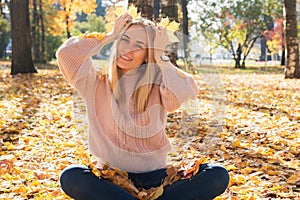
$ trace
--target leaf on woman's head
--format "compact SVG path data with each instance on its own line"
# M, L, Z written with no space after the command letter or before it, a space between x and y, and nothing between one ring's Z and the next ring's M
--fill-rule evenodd
M174 20L167 25L167 29L171 31L175 31L179 30L180 23L178 23Z
M118 17L125 13L126 11L126 9L124 7L120 6L118 8L117 6L114 12L114 14Z
M140 11L138 14L137 10L137 6L136 8L133 4L131 4L128 9L128 11L127 11L130 16L134 19L136 19L140 17L141 13ZM121 7L116 7L115 11L114 12L117 17L118 17L125 13L126 12L126 8L124 7L119 6Z
M159 24L158 22L158 26L160 26L167 27L167 26L170 22L168 17L164 18L162 18L160 22Z
M166 28L168 31L168 36L171 42L173 43L180 42L176 36L174 34L175 31L179 30L180 23L177 23L174 19L171 23L168 17L165 18L162 18L160 22L160 23L156 24L159 26L162 26Z
M140 11L138 14L137 10L137 6L136 8L133 4L131 4L128 9L128 12L130 16L134 19L136 19L140 17L141 13Z

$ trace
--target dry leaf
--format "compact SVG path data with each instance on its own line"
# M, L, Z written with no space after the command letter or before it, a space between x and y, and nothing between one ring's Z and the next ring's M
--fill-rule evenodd
M249 74L245 70L242 74L219 74L226 93L226 102L218 101L218 105L226 104L227 109L224 115L222 131L215 131L209 122L214 114L212 109L213 89L208 83L215 83L217 77L205 72L205 79L199 74L194 76L199 88L198 113L194 115L181 109L169 114L166 131L174 147L170 154L170 163L177 167L183 162L186 171L190 165L190 175L196 174L197 165L192 165L193 161L207 156L210 162L220 163L230 170L230 187L216 200L255 199L299 199L299 148L300 129L298 120L300 100L299 94L300 80L296 79L283 79L281 74ZM39 69L39 74L10 76L10 68L0 68L0 146L0 199L30 199L41 200L48 199L67 200L72 199L62 192L58 183L60 172L69 165L82 163L87 165L92 162L95 166L94 158L87 150L86 144L82 139L86 137L87 129L85 118L84 102L76 94L73 89L63 78L57 68L53 70L47 70ZM137 190L133 187L128 188L139 198L162 193L157 187L150 190ZM168 175L163 185L172 184L184 175L167 170ZM126 177L126 173L117 170L105 172L107 177ZM117 178L115 181L126 186L130 186L126 179ZM101 174L96 167L92 170L96 174ZM10 66L10 64L4 64L0 60L0 66ZM182 109L193 110L187 106ZM79 123L83 125L81 131Z

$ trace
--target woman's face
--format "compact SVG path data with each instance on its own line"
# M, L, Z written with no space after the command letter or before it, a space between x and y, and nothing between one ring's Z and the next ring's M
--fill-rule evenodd
M117 66L121 69L122 69L123 74L130 70L138 67L144 62L147 56L147 46L148 48L147 36L146 32L143 26L139 25L131 25L126 31L121 38L121 39L117 48Z

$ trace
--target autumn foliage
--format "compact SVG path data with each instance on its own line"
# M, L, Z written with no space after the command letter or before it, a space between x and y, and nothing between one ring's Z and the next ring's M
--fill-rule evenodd
M70 34L71 30L75 25L75 21L77 17L77 14L83 14L81 13L89 14L93 12L95 12L96 6L97 8L96 0L89 1L73 0L62 0L58 1L54 0L48 0L47 4L50 4L55 5L59 8L57 12L52 21L53 21L52 26L52 31L51 33L55 35L60 35L62 34L62 30L65 30L69 38L71 36Z
M199 88L199 102L198 113L193 116L181 109L169 114L167 132L174 148L169 155L169 161L168 176L160 187L147 190L139 190L133 186L127 178L126 173L108 166L100 171L94 169L95 174L99 175L125 188L140 199L154 199L161 195L164 185L171 184L181 178L188 178L197 172L202 162L219 163L226 167L230 174L230 184L225 193L216 199L248 200L253 199L299 199L300 173L299 141L300 135L300 80L285 80L281 74L219 74L225 94L224 102L218 102L226 107L221 128L214 121L214 116L212 108L213 92L207 80L216 77L208 73L195 75ZM84 104L77 94L63 78L58 70L39 70L39 74L9 76L9 69L1 69L0 78L0 176L0 199L71 199L62 192L59 185L59 175L64 168L72 164L83 164L93 167L95 163L93 158L86 149L86 126Z

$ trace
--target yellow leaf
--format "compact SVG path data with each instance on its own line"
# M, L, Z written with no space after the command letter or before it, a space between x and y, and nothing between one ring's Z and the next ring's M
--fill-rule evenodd
M138 196L139 199L145 199L146 195L147 197L147 192L143 191L139 192L137 196Z
M74 142L64 142L64 146L67 147L76 147L77 144Z
M170 22L168 17L164 18L162 18L160 22L160 23L157 24L160 26L167 27L167 26L169 23Z
M163 190L163 185L159 186L161 187L156 188L156 190L149 196L151 196L150 200L154 200L161 196L163 194L164 188Z
M53 158L49 157L47 157L43 160L48 163L51 162Z
M238 138L234 140L232 144L234 147L240 147L241 145L240 139Z
M167 25L167 29L171 31L175 31L179 30L180 23L177 23L174 19L172 22Z
M117 17L118 17L125 13L126 11L125 7L121 6L117 7L116 6L114 13Z
M253 195L252 195L248 197L247 200L256 200L257 198Z
M4 142L4 146L8 149L6 150L14 150L15 149L15 145L11 144L13 143L8 142Z
M136 7L132 4L131 4L128 9L128 12L130 16L134 19L135 19L139 18L141 13L138 13L137 11L137 7Z
M272 186L274 187L270 188L270 190L275 191L282 190L283 188L283 186Z
M22 185L18 186L16 186L13 190L13 192L21 194L24 193L26 193L27 189L26 186Z
M223 145L221 145L220 148L222 151L226 152L226 147Z
M250 174L252 171L253 170L249 167L247 167L242 169L239 171L243 174Z
M7 173L6 175L5 173L5 179L8 180L12 180L13 179L12 175L11 175Z
M141 13L138 13L137 11L137 7L136 7L132 4L131 4L128 9L128 11L127 11L130 16L134 19L136 19L140 17ZM115 12L114 10L114 14L118 17L120 16L126 12L126 9L125 8L120 6L121 7L116 7Z
M246 177L242 175L238 175L238 179L241 184L245 184L247 180L246 181Z
M237 167L233 165L229 165L225 167L227 168L226 169L229 171L237 169Z
M296 173L291 176L286 180L288 182L286 183L293 184L294 184L300 181L299 173Z
M41 184L38 180L35 180L31 182L32 187L33 186L37 186Z
M106 33L104 32L100 33L98 32L94 32L90 33L86 32L85 34L81 35L80 36L80 37L85 38L96 38L100 41L102 41L102 40L106 35ZM71 117L71 112L70 115Z
M71 118L72 116L72 112L70 111L66 111L65 116L67 118ZM102 39L101 38L101 40L102 40Z
M18 129L14 126L11 126L10 129L10 131L16 131Z

